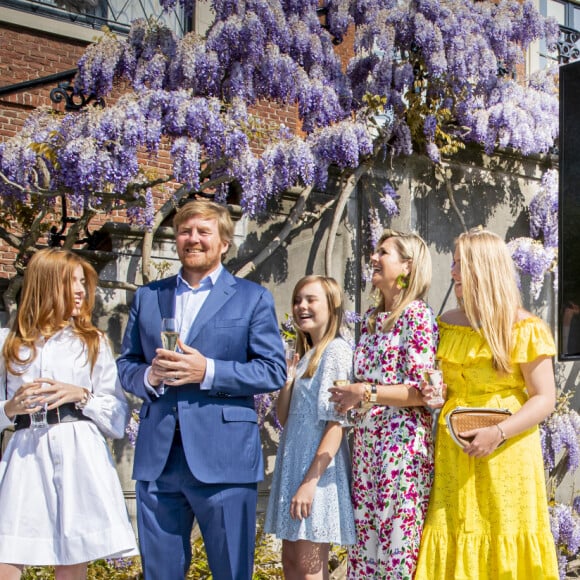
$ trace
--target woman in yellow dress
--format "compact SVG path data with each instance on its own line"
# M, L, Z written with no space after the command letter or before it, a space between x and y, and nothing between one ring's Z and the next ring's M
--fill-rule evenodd
M451 274L460 308L441 315L438 353L447 389L447 400L440 414L435 455L435 478L423 533L415 580L542 580L559 578L554 541L550 529L538 424L553 411L555 403L555 384L552 359L555 353L554 341L548 328L541 320L523 309L512 260L506 245L499 236L483 229L477 229L460 235L456 241ZM453 441L445 424L445 415L458 406L506 408L513 413L499 425L465 432L461 436L473 438L463 449Z

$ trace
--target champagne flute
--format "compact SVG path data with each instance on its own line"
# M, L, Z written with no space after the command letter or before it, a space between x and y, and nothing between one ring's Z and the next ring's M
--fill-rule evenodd
M349 379L346 371L340 370L337 377L333 382L333 386L342 387L351 384L351 380ZM344 427L353 427L356 417L356 411L353 407L353 409L349 409L346 413Z
M177 347L177 342L179 337L179 333L177 330L177 323L175 318L163 318L161 322L161 337L163 348L171 351L175 351Z
M295 353L296 355L295 341L292 339L288 339L284 342L285 356L287 367L287 376L288 380L294 379L296 368Z
M429 383L433 388L433 395L429 401L431 404L438 405L444 403L445 401L442 395L443 389L443 379L442 372L439 368L439 363L436 359L434 369L429 369L424 371L424 377L425 381Z

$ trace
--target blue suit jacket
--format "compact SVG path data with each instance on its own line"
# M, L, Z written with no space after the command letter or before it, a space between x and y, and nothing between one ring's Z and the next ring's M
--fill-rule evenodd
M137 290L131 309L120 356L117 362L121 383L126 390L143 399L134 460L133 479L152 482L161 475L169 454L178 417L184 450L190 470L197 479L206 483L252 483L263 479L263 462L260 438L253 398L255 394L278 390L284 384L286 377L286 364L272 297L269 291L252 282L234 277L224 268L198 314L185 342L215 361L215 376L211 390L201 390L198 383L167 388L161 397L152 396L144 387L144 374L161 344L161 317L174 317L175 305L176 276L152 283Z

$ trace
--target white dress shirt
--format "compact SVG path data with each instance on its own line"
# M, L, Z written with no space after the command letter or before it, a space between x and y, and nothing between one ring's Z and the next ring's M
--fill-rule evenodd
M181 269L176 278L177 289L176 287L175 312L174 316L177 322L178 330L181 340L185 342L198 314L223 269L221 262L218 267L200 281L198 287L194 288L183 278ZM203 380L200 384L200 390L209 390L212 388L215 371L215 361L210 358L206 358L206 372ZM144 375L145 386L151 392L159 396L164 393L164 384L155 387L149 383L148 377L151 366Z

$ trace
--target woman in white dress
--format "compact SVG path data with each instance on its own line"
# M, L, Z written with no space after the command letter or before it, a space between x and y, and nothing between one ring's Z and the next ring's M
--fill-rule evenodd
M353 352L351 346L339 335L342 318L342 292L334 279L320 276L307 276L298 282L293 292L292 309L294 324L297 330L297 351L301 358L297 365L295 382L290 379L280 393L277 405L278 418L284 427L279 446L264 530L282 539L282 559L285 579L290 580L328 580L328 561L330 544L350 545L355 541L354 516L350 498L350 456L344 431L345 419L336 412L328 391L336 379L351 380Z
M55 565L56 580L74 580L86 578L88 561L106 557L123 557L137 554L135 538L128 516L120 484L105 438L122 438L129 409L117 379L115 362L107 339L91 322L98 275L89 263L70 251L45 248L32 257L25 273L19 310L11 330L0 329L0 430L14 425L15 431L0 462L0 580L19 579L24 565ZM31 413L41 410L47 408L47 426L37 428L31 420Z

